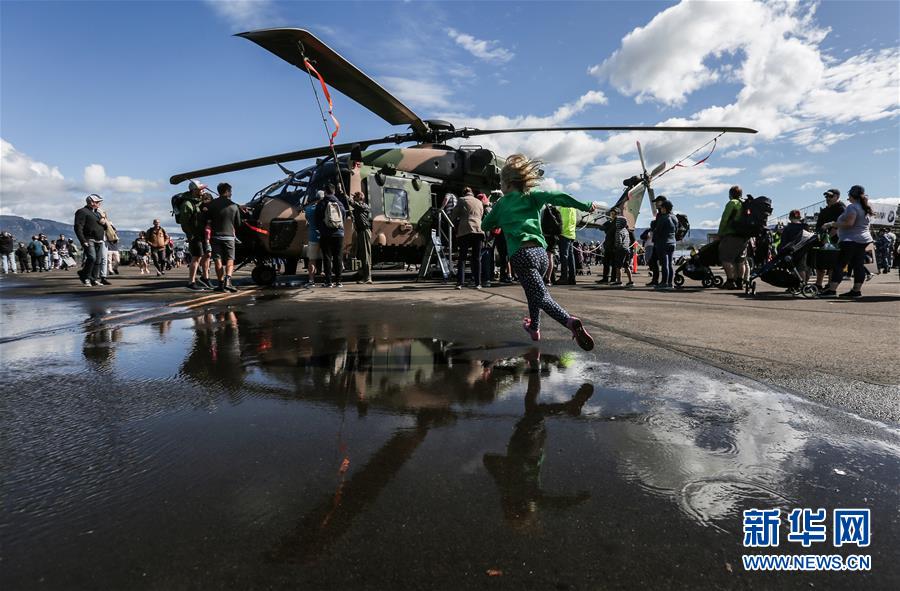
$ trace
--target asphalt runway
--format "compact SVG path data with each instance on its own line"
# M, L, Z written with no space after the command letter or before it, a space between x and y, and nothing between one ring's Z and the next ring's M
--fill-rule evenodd
M895 274L867 282L863 301L801 300L762 287L758 297L689 287L679 293L601 287L585 276L581 285L552 288L553 297L585 321L598 343L591 353L582 352L553 320L545 320L539 345L520 329L525 310L521 288L513 284L479 291L411 281L407 274L381 273L372 287L348 282L342 290L244 287L238 294L193 293L183 289L183 269L161 278L142 277L127 268L110 288L80 288L74 275L59 272L0 278L0 349L5 392L0 405L0 489L3 499L0 583L4 589L191 588L427 589L752 588L900 588L900 362L900 285ZM781 509L818 508L870 508L873 543L864 549L782 542L775 554L870 554L871 571L763 573L745 571L740 557L763 552L742 547L743 510Z

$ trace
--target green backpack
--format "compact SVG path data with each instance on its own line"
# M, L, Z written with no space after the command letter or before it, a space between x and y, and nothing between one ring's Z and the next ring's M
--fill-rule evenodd
M197 229L199 210L199 201L192 196L190 192L174 195L171 200L173 214L177 223L181 226L182 230L189 236L194 235Z

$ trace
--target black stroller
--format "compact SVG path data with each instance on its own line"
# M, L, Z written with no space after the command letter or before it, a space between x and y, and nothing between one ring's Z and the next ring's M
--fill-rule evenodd
M673 281L675 288L683 288L686 277L700 282L704 288L721 287L724 283L724 279L714 274L711 267L719 264L719 242L715 241L701 247L697 252L687 258L681 256L675 263L675 273Z
M804 231L801 236L787 245L783 245L771 260L754 268L751 272L749 281L745 284L745 293L755 296L756 288L756 280L759 279L768 284L789 290L792 295L808 298L816 297L818 291L815 285L807 283L800 274L807 269L806 261L811 249L821 244L817 235Z

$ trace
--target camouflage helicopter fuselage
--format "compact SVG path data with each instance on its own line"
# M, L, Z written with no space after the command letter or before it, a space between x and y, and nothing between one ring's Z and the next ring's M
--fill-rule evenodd
M331 158L294 174L260 191L247 206L251 214L251 224L269 230L258 237L261 246L275 258L304 258L308 237L308 226L304 211L310 196L330 183L343 187L348 196L360 191L368 197L373 222L372 237L374 261L419 262L445 192L460 194L464 187L470 187L477 193L499 189L499 173L501 162L492 152L478 147L457 149L448 146L424 144L408 148L379 149L362 151L360 161L348 156L339 157L337 167ZM349 220L345 224L344 253L353 252L356 235Z

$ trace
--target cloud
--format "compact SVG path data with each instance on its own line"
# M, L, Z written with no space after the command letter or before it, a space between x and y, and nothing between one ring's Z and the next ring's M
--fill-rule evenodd
M888 197L884 198L869 199L870 203L885 204L900 206L900 197Z
M723 207L722 203L715 201L710 201L702 204L694 205L694 209L707 209L714 208Z
M721 156L721 158L727 159L731 159L738 158L744 156L754 156L757 154L757 150L753 146L749 146L744 148L739 149L731 150Z
M243 31L271 27L275 21L280 20L276 12L274 4L269 0L205 0L206 4L220 17L229 22L233 29Z
M900 82L900 49L867 50L842 60L826 55L819 46L831 30L817 27L814 20L817 3L783 2L683 2L656 15L646 26L636 28L624 37L620 47L609 58L588 70L627 96L633 96L637 102L654 101L670 107L684 104L689 96L704 87L722 81L736 82L741 87L732 104L711 106L683 119L685 124L727 125L752 125L760 130L759 139L773 140L783 136L812 152L819 152L852 135L831 129L833 125L880 120L900 115L896 92Z
M454 40L458 45L476 57L480 59L488 62L501 64L506 63L513 59L514 53L500 46L498 41L492 41L480 40L470 35L459 32L452 28L446 30L450 38Z
M457 106L452 100L452 90L444 84L434 81L393 76L385 76L380 79L388 91L395 95L402 101L411 105L428 109L448 109Z
M808 182L803 184L798 188L801 190L805 190L820 189L828 187L832 184L821 180L816 181Z
M889 148L885 148L877 149L873 150L873 154L878 155L880 155L897 151L897 147L891 147Z
M0 172L0 214L34 218L51 219L64 222L72 219L74 211L83 205L85 195L92 192L101 192L104 198L104 206L118 228L131 229L147 226L147 216L161 216L168 210L166 197L162 195L144 194L145 191L159 190L163 183L124 176L108 177L103 165L93 164L85 167L83 181L66 179L58 168L35 159L19 151L8 141L0 139Z
M704 220L692 225L694 227L700 229L715 229L717 230L719 226L720 220Z
M776 176L780 178L791 176L801 176L817 169L816 166L808 162L801 162L799 163L788 163L767 165L760 170L761 174L765 176Z
M137 179L126 176L108 177L105 170L105 167L99 164L92 164L84 168L84 187L90 192L100 193L105 191L109 191L125 193L140 193L149 190L159 188L160 182Z

